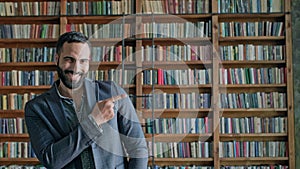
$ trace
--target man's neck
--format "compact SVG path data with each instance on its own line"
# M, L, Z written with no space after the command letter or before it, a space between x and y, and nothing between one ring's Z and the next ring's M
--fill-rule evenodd
M79 87L75 89L71 89L67 88L60 80L60 83L58 87L58 89L61 95L65 97L71 98L72 99L77 98L82 96L83 92L82 84L80 87Z

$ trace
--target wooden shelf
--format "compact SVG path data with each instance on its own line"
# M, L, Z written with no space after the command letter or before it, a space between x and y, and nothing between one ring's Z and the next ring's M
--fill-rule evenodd
M29 135L27 134L0 134L0 142L27 142L31 141L29 139Z
M4 71L19 70L27 71L38 70L43 70L56 71L56 64L53 62L11 62L9 63L0 63L0 71Z
M154 94L155 92L156 91L170 93L178 93L197 92L211 92L211 89L212 85L210 84L206 84L208 85L154 85ZM152 85L143 85L143 90L144 94L150 94L152 91Z
M149 22L164 23L169 23L171 19L173 23L183 23L187 21L194 22L196 22L200 20L210 20L212 16L212 14L208 13L207 14L203 13L201 14L137 14L136 17L140 17L142 22L144 23Z
M132 45L136 42L136 40L134 37L124 38L126 39L120 38L97 38L92 36L91 38L90 36L90 41L93 47L102 46L108 46L121 45L123 40L125 42L127 43L125 44Z
M237 44L248 44L259 45L264 44L277 45L281 45L285 43L285 37L283 36L242 36L238 37L219 37L219 45L224 46L222 45Z
M178 166L185 165L183 166L196 165L203 165L203 166L207 165L209 166L213 165L213 158L154 158L154 162L156 165L163 166L174 165ZM151 162L153 161L149 161L150 166L151 164Z
M210 116L213 114L212 109L157 109L153 111L153 114L154 118L194 118L198 117L198 118ZM151 118L152 116L152 110L150 109L143 109L142 112L143 112L142 114L143 118Z
M238 157L233 158L220 158L220 161L221 165L228 165L232 166L232 165L236 166L241 165L274 165L278 164L287 165L288 163L288 158L286 157L251 157L247 158L243 157Z
M234 117L238 118L247 117L274 117L278 116L282 117L287 116L287 111L289 111L285 108L280 108L276 109L272 108L255 108L245 109L242 108L238 109L220 109L220 111L219 115L223 117L229 117L233 118Z
M166 69L185 69L194 68L205 69L211 68L211 61L159 61L161 62L157 61L153 62L153 63L149 61L144 61L142 64L144 69L159 69L157 68Z
M175 45L211 45L211 37L205 37L187 38L173 38L169 37L171 38L141 38L136 40L143 40L142 43L142 44L146 46L147 45L152 45L153 42L156 45L168 45L166 46Z
M35 94L44 92L49 89L50 89L50 85L48 86L0 86L0 93L2 94L6 93L4 94L13 93L35 93Z
M24 110L0 110L0 118L24 118Z
M101 62L91 62L90 65L90 70L103 70L116 69L120 69L118 70L122 69L122 62L120 61L114 61L110 62L104 61L105 62L99 61ZM136 67L134 63L135 62L130 62L124 61L124 69L127 70L132 69L130 70L135 69L136 69Z
M196 134L192 134L188 133L190 134L145 134L146 140L148 141L152 141L153 138L155 142L195 142L200 141L204 142L204 141L208 142L212 141L212 133Z
M287 85L285 84L230 84L226 85L219 85L220 89L219 89L221 93L230 92L228 93L234 92L241 93L250 92L273 92L275 91L282 92L286 91Z
M111 24L117 23L122 24L123 22L123 16L121 15L101 15L103 16L96 15L98 16L92 15L78 15L74 16L70 15L63 15L60 17L66 17L68 24L82 24L83 22L82 23L83 19L85 24L102 24L113 23ZM130 23L134 22L135 17L131 16L125 16L125 20L124 18L125 23Z
M3 24L59 24L59 21L60 17L58 16L42 16L44 17L38 16L1 16L1 18L0 23Z
M252 133L250 134L220 134L220 141L255 141L286 141L288 140L287 137L288 136L287 133Z
M0 158L0 161L1 165L39 165L40 163L37 158Z
M228 22L232 21L239 22L245 22L245 21L249 22L253 22L270 21L284 21L285 15L286 14L280 13L227 13L229 14L221 13L223 14L218 14L219 22Z
M236 60L237 61L220 61L220 67L223 68L251 68L272 67L278 66L279 67L284 67L286 65L286 61L284 60L270 60L266 61L262 60L257 60L253 61L253 60L240 61Z
M46 47L55 47L56 43L57 43L57 39L53 38L46 38L26 39L22 38L24 39L0 39L0 47L3 48L14 48L18 47L19 48L25 48L32 47L32 48L48 46Z

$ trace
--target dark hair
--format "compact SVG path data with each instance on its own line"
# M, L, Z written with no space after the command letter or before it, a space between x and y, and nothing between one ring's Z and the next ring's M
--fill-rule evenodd
M58 40L56 47L56 53L59 54L62 52L62 48L64 43L66 42L69 43L76 42L87 43L91 49L91 45L87 36L86 36L82 33L81 32L71 31L72 32L67 32L61 35Z

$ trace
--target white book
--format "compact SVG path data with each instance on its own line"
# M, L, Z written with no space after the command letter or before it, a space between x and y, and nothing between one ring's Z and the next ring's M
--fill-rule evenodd
M282 8L283 4L282 6L282 0L272 0L272 2L270 12L282 12Z
M6 10L5 3L1 2L3 3L0 3L0 16L6 16Z

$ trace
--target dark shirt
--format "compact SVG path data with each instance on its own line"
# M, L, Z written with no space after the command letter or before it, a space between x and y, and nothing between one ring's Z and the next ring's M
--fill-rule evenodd
M56 85L57 92L59 96L62 100L64 113L67 120L68 124L72 131L79 125L79 120L77 120L82 118L82 113L85 109L86 98L84 94L82 97L81 102L79 106L77 111L76 112L76 107L77 107L74 102L73 99L66 97L62 96L59 91L57 87ZM69 166L66 168L79 169L95 169L94 161L92 152L91 147L89 147L84 150L83 151L79 156L75 158L75 162L73 166Z

